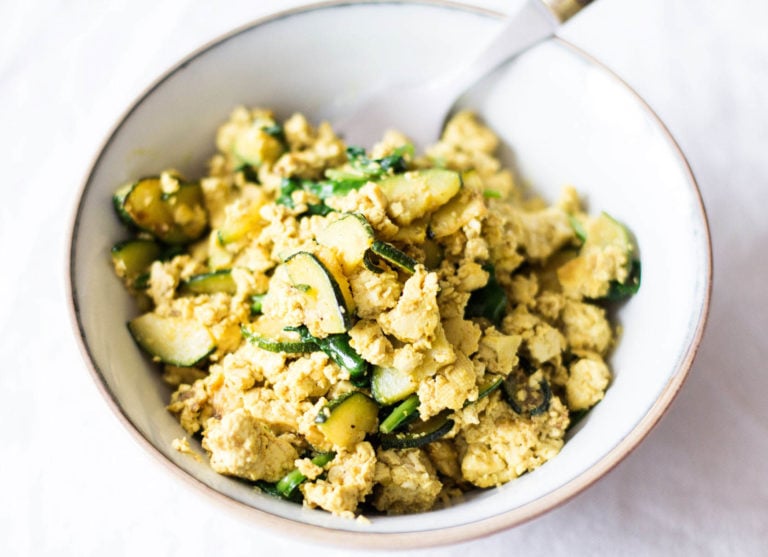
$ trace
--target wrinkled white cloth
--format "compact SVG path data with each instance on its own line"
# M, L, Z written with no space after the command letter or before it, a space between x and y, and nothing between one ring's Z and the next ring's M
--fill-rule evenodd
M192 0L119 0L107 2L42 0L0 3L0 146L5 168L0 184L0 354L0 555L297 555L357 555L356 551L319 547L278 536L245 523L172 478L125 431L101 397L84 366L71 331L63 270L70 213L84 172L112 123L144 87L175 61L198 46L245 21L303 2L296 0L196 2ZM670 411L642 445L604 479L562 507L515 529L470 543L408 553L427 556L506 555L566 556L589 555L768 555L768 349L768 37L766 0L599 0L560 33L611 67L643 96L667 124L687 156L700 185L711 223L715 266L715 286L708 328L692 373ZM506 11L518 2L499 0L476 0L471 3Z

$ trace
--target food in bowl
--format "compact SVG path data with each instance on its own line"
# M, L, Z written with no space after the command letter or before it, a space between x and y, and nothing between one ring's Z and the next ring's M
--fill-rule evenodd
M280 124L269 110L237 108L219 130L208 176L192 182L171 170L127 184L114 193L115 210L134 235L111 250L115 269L143 312L127 325L137 344L164 367L164 379L175 388L168 407L189 435L199 437L215 471L252 482L262 490L343 516L372 511L394 514L420 512L451 503L468 490L498 486L536 469L559 452L569 426L603 398L612 376L605 359L617 339L604 305L630 296L639 289L640 267L634 242L626 227L606 214L587 215L574 188L567 186L554 206L527 196L495 156L498 137L469 111L451 118L440 141L418 157L403 135L391 130L370 150L345 145L326 122L315 128L299 113Z

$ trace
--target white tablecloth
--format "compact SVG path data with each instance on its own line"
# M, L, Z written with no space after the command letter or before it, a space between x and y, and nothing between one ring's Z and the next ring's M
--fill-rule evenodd
M187 52L233 27L286 6L302 4L297 0L196 2L192 0L36 1L0 1L0 144L5 170L0 179L0 506L0 555L295 555L352 555L356 552L307 545L271 534L232 516L174 478L133 440L103 401L81 359L68 318L64 270L70 214L88 163L115 119L149 82ZM655 108L681 144L698 179L710 217L715 257L715 287L708 329L690 377L669 413L641 446L602 481L559 509L514 530L462 545L412 553L420 555L673 555L768 555L768 161L768 3L762 0L601 0L563 29L561 34L608 64ZM507 11L515 1L487 0L472 3Z

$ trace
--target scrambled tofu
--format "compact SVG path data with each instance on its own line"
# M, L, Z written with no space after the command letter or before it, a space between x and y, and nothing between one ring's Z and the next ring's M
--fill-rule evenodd
M165 367L165 381L174 388L168 407L188 435L199 441L215 471L276 489L279 495L344 517L371 511L392 514L423 512L451 502L451 496L471 489L497 487L541 466L556 455L564 443L572 413L586 411L603 399L612 379L607 359L616 337L603 302L633 293L639 283L634 246L626 229L609 216L589 217L571 186L554 205L526 198L495 156L499 138L468 111L450 120L440 141L418 157L402 133L388 132L369 152L345 145L327 123L314 127L299 113L279 124L271 110L237 108L218 132L208 175L190 183L171 170L120 189L114 199L121 218L140 231L135 239L116 245L112 255L118 276L148 311L128 325L138 344ZM179 451L194 453L185 438L174 443Z

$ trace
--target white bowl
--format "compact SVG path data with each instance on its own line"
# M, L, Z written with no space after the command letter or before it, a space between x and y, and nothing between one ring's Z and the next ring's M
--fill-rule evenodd
M412 4L339 2L283 13L248 25L195 52L161 77L131 106L112 131L87 174L73 224L70 265L73 313L86 361L108 401L140 443L192 485L245 514L263 526L330 543L386 548L425 546L470 539L519 524L558 505L593 483L626 456L648 433L680 389L702 335L711 285L711 255L706 219L698 189L684 157L661 122L636 94L598 62L561 40L547 41L500 69L463 100L499 133L506 146L505 157L538 192L552 200L567 182L584 192L592 211L606 210L630 226L638 240L644 266L641 292L618 310L616 316L625 331L610 361L616 376L604 400L572 431L561 453L541 468L499 488L472 493L461 504L442 510L400 517L373 517L369 525L270 498L172 449L171 441L184 433L165 408L170 392L127 334L125 323L137 310L110 268L108 249L126 233L113 214L109 200L116 187L133 178L173 167L190 176L199 175L213 150L214 131L236 104L273 107L281 118L299 110L311 118L342 97L350 97L384 82L414 80L444 71L467 45L492 32L500 20L495 14L438 2Z

